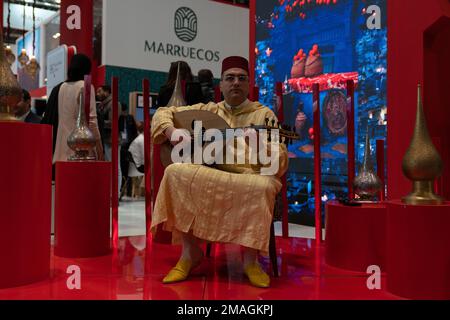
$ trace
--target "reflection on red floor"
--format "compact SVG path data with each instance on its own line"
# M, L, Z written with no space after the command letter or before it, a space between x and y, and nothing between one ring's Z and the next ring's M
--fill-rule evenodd
M72 300L143 300L203 300L317 300L356 299L361 300L384 299L400 299L385 290L386 283L383 277L382 290L368 290L367 285L368 275L333 268L324 264L324 247L316 248L314 240L293 238L287 239L277 238L277 249L280 278L272 278L271 289L261 289L252 287L243 273L240 247L232 245L215 244L210 258L205 258L202 264L193 271L188 281L169 285L165 285L160 282L166 273L177 261L181 247L154 243L145 244L145 237L127 237L119 239L119 248L111 255L97 258L81 259L70 259L57 257L52 254L51 269L51 276L48 280L16 288L0 289L0 300L16 299L31 300ZM71 274L66 273L67 268L72 265L79 266L81 271L81 289L68 290L67 283ZM266 271L271 272L269 259L264 257L260 259Z

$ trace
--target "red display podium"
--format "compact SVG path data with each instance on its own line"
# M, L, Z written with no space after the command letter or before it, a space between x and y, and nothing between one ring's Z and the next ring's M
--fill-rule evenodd
M110 253L110 218L111 162L91 162L56 162L55 223L55 246L54 251L56 256L75 258L85 258L106 255Z
M438 206L418 206L406 205L397 200L387 203L387 239L388 243L387 252L387 289L394 294L411 299L450 299L450 203Z
M0 270L0 288L14 287L27 284L46 279L50 272L50 249L52 158L52 127L45 125L0 122L0 147L2 151L0 158L0 253L1 257Z
M386 263L386 207L384 203L364 204L360 206L345 206L337 202L329 202L326 206L326 221L325 262L331 266L358 272L366 272L368 267L372 265L378 265L383 272Z

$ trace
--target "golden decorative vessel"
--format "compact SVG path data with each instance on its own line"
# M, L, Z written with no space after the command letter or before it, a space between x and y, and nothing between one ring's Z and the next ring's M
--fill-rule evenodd
M359 201L373 201L376 196L380 191L382 187L382 184L380 179L377 175L374 170L372 161L371 156L370 141L369 136L369 126L367 129L365 149L363 163L359 171L358 175L355 179L353 183L355 193L359 196Z
M0 31L0 121L17 121L17 120L14 114L14 110L22 98L22 90L15 76L12 72L6 56L5 51L3 40L3 35Z
M178 63L177 70L177 76L174 89L171 97L167 105L169 107L176 106L174 107L186 106L186 102L183 96L180 75L180 63ZM171 157L172 147L170 141L167 141L161 145L160 158L161 162L165 167L173 162ZM152 169L153 171L153 166Z
M167 106L172 107L170 106L175 106L177 107L186 105L185 99L184 99L182 91L180 75L180 63L178 63L177 76L176 82L175 83L175 87L173 91L173 93L170 100L169 101Z
M72 149L75 153L69 157L68 161L91 161L96 160L96 156L92 156L92 151L96 144L96 140L86 121L84 99L85 99L83 90L79 95L79 109L76 126L68 138L67 143L70 149Z
M418 99L416 120L413 137L410 145L403 159L403 172L406 177L413 182L413 191L408 195L402 198L402 203L413 205L438 205L443 203L443 199L434 193L433 185L436 178L442 173L443 167L442 160L431 140L427 127L423 107L421 91L421 86L419 83L418 88Z

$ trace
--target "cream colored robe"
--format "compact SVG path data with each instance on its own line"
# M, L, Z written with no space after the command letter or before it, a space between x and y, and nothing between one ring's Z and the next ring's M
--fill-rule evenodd
M155 232L157 225L164 223L164 229L173 232L174 244L179 241L179 231L186 233L192 231L194 236L209 241L239 244L243 246L260 250L262 254L267 255L269 246L270 230L272 219L275 198L282 185L279 178L286 172L288 164L288 154L285 146L280 143L279 170L275 176L264 176L257 173L258 169L251 165L232 166L222 165L220 170L201 165L189 164L172 164L166 168L156 200L152 221L152 231ZM233 128L244 127L253 124L265 124L265 118L276 119L274 113L268 108L263 106L258 102L248 101L239 107L229 110L223 102L217 103L201 104L185 107L169 107L159 108L153 118L151 127L153 142L158 144L166 141L164 130L173 125L173 113L188 110L207 110L219 115ZM228 172L222 170L233 170Z

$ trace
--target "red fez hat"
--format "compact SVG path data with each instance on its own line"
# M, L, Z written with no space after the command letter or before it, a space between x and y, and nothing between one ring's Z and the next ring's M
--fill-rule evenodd
M229 69L234 68L239 68L245 70L248 74L249 72L248 60L243 57L239 56L231 56L226 58L225 58L222 63L222 74Z

